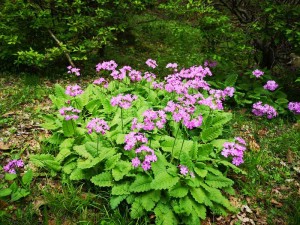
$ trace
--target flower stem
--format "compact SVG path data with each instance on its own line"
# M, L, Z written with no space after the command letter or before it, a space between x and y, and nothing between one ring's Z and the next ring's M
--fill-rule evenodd
M97 138L97 157L98 155L99 143L100 135L98 133Z
M122 133L124 133L123 124L123 111L121 107L121 114L122 128Z
M179 160L180 158L180 157L182 150L185 140L186 139L183 139L180 151L179 156Z
M172 147L171 156L172 154L171 158L172 156L171 161L172 162L174 158L173 152L174 148L177 138L180 128L180 123L176 132L175 139Z

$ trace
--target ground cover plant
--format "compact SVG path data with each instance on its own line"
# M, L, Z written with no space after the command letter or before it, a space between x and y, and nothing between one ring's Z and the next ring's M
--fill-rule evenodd
M54 174L60 171L65 179L90 181L99 187L111 187L111 194L110 205L114 209L124 200L131 205L130 214L133 220L154 212L156 224L175 224L183 222L189 224L198 224L200 219L205 219L207 208L218 214L226 214L226 210L235 211L223 192L234 194L232 187L233 182L223 174L230 168L237 172L243 173L237 166L243 163L243 153L246 149L244 140L239 137L229 140L219 138L222 134L223 127L231 118L231 114L222 111L223 107L223 102L227 96L233 96L234 88L229 86L224 90L217 90L210 88L204 77L213 75L208 67L196 66L186 69L178 69L176 62L165 65L170 72L165 82L156 82L154 73L149 71L141 72L127 66L117 69L117 64L113 61L99 63L96 69L102 76L84 89L77 85L69 85L65 89L57 84L55 88L55 95L49 96L58 112L54 116L46 115L42 127L52 131L52 136L46 140L53 145L53 150L48 154L32 155L31 160L36 166L49 168ZM146 63L150 68L155 69L157 65L156 61L149 59ZM108 81L103 76L106 72L112 77L112 81ZM232 163L228 162L227 157L232 159Z

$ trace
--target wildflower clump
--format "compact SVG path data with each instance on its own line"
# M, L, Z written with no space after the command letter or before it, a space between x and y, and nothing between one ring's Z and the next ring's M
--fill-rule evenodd
M67 86L66 89L65 94L69 95L70 96L74 97L83 93L83 91L80 86L76 84L76 85L71 86L73 85L71 85Z
M76 76L80 76L81 74L80 75L80 70L81 69L70 66L68 66L67 69L68 69L68 73L71 74L75 74Z
M127 109L131 107L131 103L138 98L137 97L136 95L127 94L125 95L119 94L118 96L114 97L113 96L110 102L112 106L119 106L121 108Z
M93 131L98 134L101 133L102 135L106 134L106 131L110 129L110 128L107 123L107 122L102 119L98 118L96 118L92 119L87 125L86 128L88 129L88 133L91 134Z
M20 160L12 160L6 164L3 168L5 172L13 174L16 174L16 169L21 168L25 167L24 166L24 163L22 159L18 159Z
M274 91L278 88L278 84L273 80L271 80L267 81L267 82L264 86L263 85L264 89L272 91Z
M223 148L221 153L224 157L233 156L232 164L238 166L244 162L243 158L244 152L246 149L246 143L244 139L240 137L236 137L235 140L235 142L226 142L223 144Z
M259 116L265 116L265 114L268 119L271 119L277 116L278 114L275 108L267 104L264 104L263 106L262 102L258 102L254 104L253 103L253 107L252 111L254 115Z
M67 107L64 107L59 110L60 114L60 115L64 116L65 120L77 120L79 117L79 115L78 115L81 111L78 109L74 108L71 106Z
M288 109L294 113L295 114L300 114L300 102L289 102L288 107Z
M264 75L264 72L260 70L257 69L253 71L252 74L257 78L258 78Z

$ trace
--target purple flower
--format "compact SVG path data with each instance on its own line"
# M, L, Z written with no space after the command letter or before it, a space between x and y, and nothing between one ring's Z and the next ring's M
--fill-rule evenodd
M145 72L144 77L142 77L146 80L148 81L146 82L150 82L155 79L156 79L156 75L152 73L148 72Z
M289 102L288 107L289 110L296 114L300 114L300 102Z
M146 62L146 63L149 67L153 68L153 69L157 67L157 62L156 61L152 59L148 59Z
M23 168L24 166L24 162L20 159L18 160L12 160L6 164L3 168L5 172L13 174L16 174L16 168Z
M263 106L262 102L256 102L258 103L254 103L253 106L252 113L256 115L257 116L262 116L266 115L268 119L271 119L277 116L278 114L276 110L271 106L267 104L264 104Z
M88 129L88 133L91 134L93 131L97 133L97 134L101 133L102 135L106 134L106 131L110 129L110 128L107 123L107 122L102 119L98 118L95 118L91 120L86 127Z
M81 111L77 109L72 107L73 106L68 106L70 107L64 107L59 110L60 113L63 117L64 115L65 120L76 120L80 117L78 115Z
M92 83L98 85L104 84L103 85L104 88L108 88L108 83L104 78L100 78L96 80Z
M278 85L274 80L271 80L267 81L267 82L264 86L263 85L264 89L268 90L273 91L277 89Z
M148 139L146 138L144 134L135 132L131 132L125 136L125 141L126 145L124 147L125 150L129 150L133 149L138 142L146 144L147 142L148 144Z
M141 72L136 70L131 70L133 71L130 71L128 75L131 81L136 82L141 80L142 78L142 74Z
M122 108L127 109L131 107L131 103L138 98L137 97L137 96L129 94L124 95L120 94L118 96L114 97L113 96L110 102L112 106L118 106Z
M135 153L139 155L139 157L134 157L136 158L132 159L132 164L134 167L138 167L141 164L142 164L141 166L144 170L145 171L149 170L151 167L151 162L155 162L157 161L157 157L155 154L154 150L148 147L149 146L142 145L142 146L136 149L135 152ZM144 155L144 158L142 163L141 163L140 158L143 158Z
M133 167L138 167L141 163L141 162L138 157L136 157L132 159L132 163Z
M257 69L253 71L252 74L257 78L261 77L264 73L263 71Z
M80 86L76 84L77 85L71 86L72 85L67 86L65 93L66 94L74 97L83 93L83 91Z
M184 175L185 177L189 172L189 171L187 167L182 165L177 166L180 168L180 174Z
M96 65L96 71L99 72L101 70L105 70L112 71L116 69L118 65L116 63L114 60L109 60L111 61L105 61Z
M77 76L80 76L80 71L79 73L80 69L78 68L73 68L72 66L68 66L67 69L68 69L68 73L73 73Z
M166 68L170 68L177 69L178 65L177 63L168 63L166 66Z
M235 140L239 143L233 142L226 142L223 144L223 148L221 154L222 155L227 158L229 156L233 156L233 159L232 164L238 166L244 162L243 160L243 156L244 152L246 149L246 143L244 139L240 137L236 137Z

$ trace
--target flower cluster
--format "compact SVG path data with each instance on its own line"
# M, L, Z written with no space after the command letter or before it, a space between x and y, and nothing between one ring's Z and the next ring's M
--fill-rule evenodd
M148 143L148 139L146 138L144 134L135 132L131 132L125 136L125 143L126 145L124 147L125 150L129 150L133 149L138 142L143 143Z
M140 81L141 79L142 81L142 74L141 72L136 70L131 70L133 71L130 71L128 75L131 81L136 82Z
M244 162L243 159L244 152L246 149L246 143L244 139L240 137L236 137L235 140L235 142L225 142L223 145L224 148L223 148L221 153L224 157L233 156L232 164L238 166Z
M253 106L252 112L257 116L262 116L266 115L268 119L271 119L277 116L278 114L276 110L271 106L267 104L265 104L263 105L261 101L260 102L254 103Z
M109 60L111 61L105 61L96 65L96 70L98 73L101 69L102 70L114 71L117 67L118 66L114 60Z
M187 167L183 165L179 165L178 167L180 170L180 174L185 175L183 176L187 176L189 173L191 177L194 178L195 178L195 176L193 172L189 171L188 167Z
M143 163L138 156L132 159L132 163L133 167L138 167L140 164L144 171L145 171L149 170L151 167L151 162L155 162L157 161L157 157L155 154L154 150L148 147L148 146L143 145L134 151L136 152L134 153L138 154L142 154L143 152L146 153L142 155L144 155L144 159Z
M73 85L71 85L67 86L65 93L66 94L74 97L83 93L83 91L80 86L76 84L76 85L71 86Z
M146 63L149 67L153 68L153 69L157 67L157 62L156 61L152 59L148 59L146 62Z
M101 133L102 135L106 134L106 131L110 129L110 128L107 123L107 122L102 119L98 118L96 118L92 119L87 125L86 128L88 129L88 133L91 134L93 131L97 133L97 134Z
M159 129L163 128L165 124L167 121L165 112L162 110L156 111L149 109L144 112L143 115L144 116L143 123L138 123L136 118L133 119L131 128L132 130L136 129L140 130L141 129L149 131L153 130L157 127Z
M112 106L118 106L122 108L127 109L131 107L131 103L138 98L137 97L137 96L129 94L124 95L120 94L118 96L114 97L113 96L110 102Z
M289 110L296 114L300 114L300 102L289 102L288 107Z
M67 69L68 69L68 73L73 73L77 76L80 76L80 71L79 73L80 69L79 68L71 67L73 66L68 66Z
M148 82L152 82L151 81L156 79L156 75L152 73L148 72L145 72L143 79L144 79Z
M252 74L257 78L261 77L264 73L263 71L257 69L253 71Z
M60 114L65 117L65 120L76 120L80 117L78 115L81 111L77 109L72 107L73 106L68 106L70 107L64 107L59 110Z
M164 110L167 112L171 112L172 113L172 117L176 123L182 121L184 126L185 126L189 129L192 129L201 126L203 118L200 114L196 118L192 118L192 114L194 113L195 107L192 105L194 104L196 100L191 96L187 95L186 97L189 96L189 102L183 99L179 99L184 103L183 105L169 101L167 105Z
M24 167L24 163L21 159L19 160L12 160L9 162L8 163L8 164L3 167L4 171L8 173L15 174L16 174L16 168L22 168Z
M278 85L274 80L271 80L267 81L267 82L264 86L263 85L264 89L268 90L273 91L277 89Z
M93 84L100 85L102 84L104 88L108 88L108 83L104 78L100 78L96 80L93 82Z
M166 68L170 68L177 69L178 65L177 63L168 63L166 66Z

